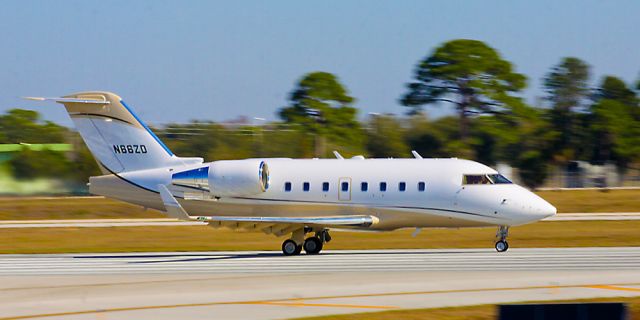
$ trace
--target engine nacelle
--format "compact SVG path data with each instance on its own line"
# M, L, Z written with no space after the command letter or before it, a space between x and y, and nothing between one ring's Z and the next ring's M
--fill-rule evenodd
M269 170L267 164L261 160L248 159L242 160L216 161L210 164L208 175L209 188L212 195L221 197L224 196L249 196L259 194L265 192L269 186Z

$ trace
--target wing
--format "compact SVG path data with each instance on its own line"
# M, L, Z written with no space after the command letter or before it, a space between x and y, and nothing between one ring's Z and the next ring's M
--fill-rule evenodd
M262 217L240 216L191 216L186 212L175 198L164 185L158 185L158 189L168 216L177 219L187 221L200 221L205 222L214 227L224 227L236 229L256 230L260 230L266 233L273 234L280 236L297 229L303 228L306 226L315 226L329 228L349 228L368 227L375 224L379 221L377 217L366 215L330 216L314 217Z

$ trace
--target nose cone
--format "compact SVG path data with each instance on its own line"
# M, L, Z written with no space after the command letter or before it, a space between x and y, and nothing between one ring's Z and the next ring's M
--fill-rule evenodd
M512 218L519 224L529 223L541 220L548 217L555 215L557 211L555 207L534 193L523 188L514 186L508 194L509 199L505 203L508 207Z
M552 205L548 202L541 198L540 199L537 210L538 212L542 217L541 219L548 218L546 217L554 216L557 212L557 208Z

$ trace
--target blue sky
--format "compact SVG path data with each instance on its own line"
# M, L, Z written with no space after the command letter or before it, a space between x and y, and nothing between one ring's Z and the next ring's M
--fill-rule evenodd
M2 1L0 16L0 112L16 107L38 110L49 120L69 125L69 120L61 107L18 99L30 95L56 96L84 90L106 90L118 93L149 123L183 122L194 119L222 121L242 115L275 119L277 109L285 105L295 82L305 73L319 70L335 73L358 100L356 105L364 116L369 112L403 113L405 109L396 102L411 78L414 65L444 40L470 38L485 41L516 65L516 70L529 76L529 86L522 96L531 101L542 94L540 78L564 56L577 56L592 65L594 83L606 74L617 75L629 82L636 81L640 73L640 46L637 17L640 12L640 1L316 1L104 1ZM447 111L446 107L427 109L434 117Z

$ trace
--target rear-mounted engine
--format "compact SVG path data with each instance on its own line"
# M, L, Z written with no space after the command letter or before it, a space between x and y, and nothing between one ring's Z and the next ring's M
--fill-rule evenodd
M239 196L249 196L259 194L265 192L269 186L269 170L267 165L264 161L258 160L249 159L245 160L215 161L208 166L176 173L172 175L172 185L197 192L207 192L216 197Z

